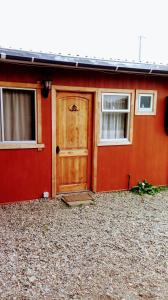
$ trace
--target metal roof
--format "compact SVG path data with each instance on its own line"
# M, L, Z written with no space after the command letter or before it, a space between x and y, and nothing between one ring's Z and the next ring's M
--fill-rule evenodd
M37 52L21 50L8 48L0 48L0 61L26 64L41 65L54 66L59 67L81 69L88 69L93 70L118 72L151 74L160 75L168 75L168 65L151 63L145 62L147 63L137 62L124 61L109 59L104 59L84 57L67 55L48 53Z

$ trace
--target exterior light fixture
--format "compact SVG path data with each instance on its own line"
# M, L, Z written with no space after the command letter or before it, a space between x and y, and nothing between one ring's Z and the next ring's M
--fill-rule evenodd
M47 98L50 90L51 90L51 81L49 80L42 80L41 83L41 92L44 98Z

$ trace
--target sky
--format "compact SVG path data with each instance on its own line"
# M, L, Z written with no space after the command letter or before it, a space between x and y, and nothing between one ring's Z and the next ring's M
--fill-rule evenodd
M141 55L142 61L168 63L168 0L69 0L0 0L0 9L1 13L0 22L0 46L3 47L21 48L27 50L59 53L103 58L138 60L139 40L139 35L143 36L142 41L142 48Z

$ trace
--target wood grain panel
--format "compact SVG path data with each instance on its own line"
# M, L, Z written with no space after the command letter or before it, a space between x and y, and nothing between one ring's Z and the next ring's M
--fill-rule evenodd
M60 157L67 156L65 157L70 156L87 156L88 154L88 149L76 149L72 150L61 150L59 154Z
M63 192L69 192L69 190L72 192L87 190L87 186L84 182L84 184L80 183L82 184L70 184L69 186L67 185L60 185L60 191Z
M91 167L92 127L92 94L86 93L62 92L57 92L57 144L61 150L57 155L57 191L61 192L68 191L77 191L90 188L91 180L90 175L91 171Z
M77 183L81 182L82 183L87 183L87 171L86 164L87 166L88 157L81 157L75 156L77 157L60 157L59 160L59 184L64 184Z
M61 149L85 148L87 148L87 133L88 121L87 117L88 109L88 100L83 98L77 97L73 97L69 96L67 101L67 97L63 97L59 103L59 114L61 117L61 121L59 124L59 130L60 134L59 139L59 145ZM70 110L73 105L76 105L78 111L72 111Z

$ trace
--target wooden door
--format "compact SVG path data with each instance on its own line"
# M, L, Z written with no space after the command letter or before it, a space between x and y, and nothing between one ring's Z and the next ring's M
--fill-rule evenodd
M92 131L92 94L86 93L64 92L57 92L56 108L57 112L56 120L57 124L56 139L57 149L56 147L57 180L57 192L67 192L85 190L89 190L91 187L91 163Z

